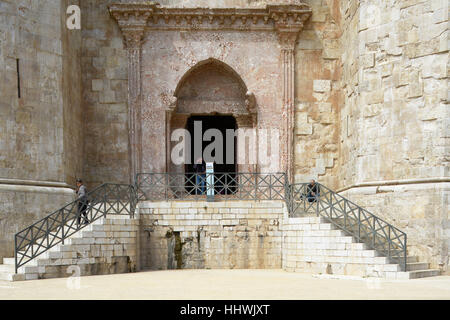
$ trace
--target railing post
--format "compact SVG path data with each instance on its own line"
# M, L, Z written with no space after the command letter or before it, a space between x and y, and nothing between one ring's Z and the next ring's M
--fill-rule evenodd
M254 175L254 180L255 192L255 196L254 200L258 200L257 191L257 176L255 172Z
M62 235L61 233L62 241L63 246L64 244L64 238L65 240L64 233L64 228L65 220L63 215L63 222L61 227L61 231ZM80 221L81 223L81 218Z
M269 200L272 200L272 174L269 174Z
M15 246L14 244L14 249L15 265L15 272L17 275L18 267L18 260L17 253L18 255L17 244L17 235L15 235L14 240Z
M344 218L344 229L346 229L347 216L346 207L346 202L344 199L344 206L343 210Z
M303 184L301 188L303 196L304 195L305 195L302 202L303 204L303 213L306 214L306 208L308 201L308 185L304 184ZM309 204L308 206L308 211L309 209Z
M316 216L319 217L319 200L317 196L316 197Z
M106 202L107 204L106 197L106 188L103 188L103 205L104 209L103 216L105 219L107 215L107 211Z
M287 198L289 209L290 216L293 216L294 210L293 190L293 185L287 185L286 189L287 191Z
M292 194L293 192L292 190L293 186L291 185L286 184L285 193L284 197L286 198L286 202L288 206L289 217L290 216L291 218L294 214L294 202Z
M165 173L165 180L164 178L165 183L164 190L165 194L165 198L166 202L168 200L168 196L169 182L169 173Z
M129 210L129 216L130 220L132 218L133 202L132 193L132 189L131 185L128 186L129 200L129 205L130 203Z
M372 245L372 246L375 251L375 235L376 237L375 229L375 225L376 219L373 215L373 225L372 236L373 234Z
M388 256L389 260L391 256L390 250L391 252L391 227L389 224L388 229Z
M407 271L407 236L405 232L404 236L405 234L404 246L403 251L404 249L404 271Z
M361 231L360 233L361 229L361 208L358 208L358 241L360 241L361 237Z

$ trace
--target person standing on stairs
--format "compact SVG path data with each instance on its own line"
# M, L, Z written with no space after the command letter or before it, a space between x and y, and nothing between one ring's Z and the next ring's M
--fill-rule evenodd
M310 182L311 183L307 185L307 196L308 202L315 202L317 201L319 196L320 196L320 191L319 184L318 186L313 178Z
M88 202L87 193L87 189L84 185L81 179L77 179L77 187L76 191L78 203L77 218L78 225L80 225L81 220L81 216L83 216L84 222L87 225L89 222L86 211Z

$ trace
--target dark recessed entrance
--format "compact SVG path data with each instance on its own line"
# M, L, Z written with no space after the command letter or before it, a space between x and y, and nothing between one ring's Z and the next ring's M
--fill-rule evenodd
M237 141L235 135L228 137L234 141L228 141L229 146L227 149L227 129L237 130L236 120L233 116L215 115L209 116L192 116L188 118L186 128L189 132L191 137L191 157L189 163L185 164L185 172L188 174L194 172L193 165L196 159L195 146L196 141L201 146L202 153L205 157L205 162L212 161L206 157L210 154L215 158L214 164L215 180L215 193L220 194L231 193L230 185L235 185L233 180L237 171L236 159ZM211 137L211 141L204 141L205 133L210 129L217 129L216 133L221 133L223 143L219 143L220 139L216 140L215 134ZM194 131L194 126L200 127L201 124L201 135L195 136ZM215 142L216 148L212 149L211 144ZM187 183L186 187L189 188L192 183ZM188 177L187 181L195 181L195 179L189 179ZM221 151L223 156L217 154ZM209 153L208 150L214 150ZM197 138L198 141L193 140Z
M232 152L234 154L232 163L227 164L226 129L231 129L236 130L236 119L232 116L227 116L215 115L213 116L192 116L188 118L186 128L189 132L191 136L191 156L190 163L185 165L185 172L193 172L193 163L195 162L194 145L194 122L201 123L202 130L201 134L202 138L208 129L216 129L221 132L223 139L222 149L223 159L223 163L215 163L214 168L214 172L236 172L236 138L233 136L234 148ZM209 141L201 141L202 149L202 154L206 147L215 141L214 137ZM210 154L215 157L217 149ZM229 154L227 158L231 158Z

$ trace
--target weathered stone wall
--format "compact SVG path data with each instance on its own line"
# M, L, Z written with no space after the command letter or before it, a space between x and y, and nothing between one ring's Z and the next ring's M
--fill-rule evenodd
M40 219L54 211L64 204L73 200L74 196L73 191L68 188L42 187L18 185L0 184L0 262L5 257L13 257L14 253L14 234L26 227L36 222Z
M343 70L342 81L343 107L340 114L341 130L339 161L338 187L351 188L343 194L408 233L410 251L432 263L432 267L439 267L448 270L449 235L448 204L448 188L444 182L449 174L448 158L449 154L448 131L449 116L448 101L448 1L398 1L391 0L382 2L374 1L348 1L340 7L343 18L342 55ZM365 188L366 184L374 187Z
M82 103L81 62L81 30L70 30L65 27L66 19L67 15L66 10L69 5L78 5L82 1L63 0L61 7L62 26L61 31L61 42L63 51L61 89L63 97L63 136L64 150L63 154L64 172L64 179L69 184L75 184L76 178L83 178L83 163L85 154L83 149L84 137L84 115Z
M0 65L2 74L0 93L1 112L0 123L1 132L0 149L0 178L62 181L64 176L63 155L63 131L62 110L63 106L62 83L62 57L63 53L61 39L61 7L59 2L51 1L43 1L30 6L30 1L17 1L2 1L0 27L1 42ZM20 99L18 93L16 59L19 59L20 75Z
M341 168L339 175L340 185L347 186L360 182L402 179L442 177L448 175L448 143L446 139L448 127L447 85L448 41L448 1L398 1L390 0L381 2L371 1L350 2L342 10L345 17L344 27L347 28L342 40L342 46L349 49L342 52L344 69L342 80L345 108L341 114L342 136Z
M408 255L419 256L421 261L425 261L430 263L431 268L438 268L448 273L450 238L448 214L450 183L425 184L408 184L388 186L378 186L355 188L340 193L376 215L382 217L407 234L407 245Z
M127 97L127 91L128 69L126 52L123 45L123 38L116 23L111 17L108 11L107 5L116 1L110 0L88 0L81 1L82 23L81 68L83 105L84 115L84 153L85 157L84 172L84 177L89 187L105 182L118 182L125 183L129 182L128 133L127 120L128 116Z
M295 154L295 182L306 182L313 178L318 179L323 183L333 188L337 185L336 176L338 172L337 159L339 155L339 114L342 103L340 95L341 61L341 53L339 43L339 39L341 35L339 1L304 0L311 8L313 13L300 34L296 50L296 91Z
M281 246L282 236L279 225L286 209L283 201L232 201L211 202L174 201L170 202L139 202L139 213L141 222L140 231L140 269L214 268L281 268Z
M1 70L0 103L0 238L1 245L0 257L13 255L13 234L55 210L73 198L73 191L68 188L75 183L74 178L81 175L82 163L81 145L82 141L80 97L81 89L79 59L81 36L80 31L69 31L65 29L66 9L69 1L7 1L2 1L0 9L0 66ZM18 73L20 77L20 98L19 96ZM19 73L17 69L17 60L19 65Z

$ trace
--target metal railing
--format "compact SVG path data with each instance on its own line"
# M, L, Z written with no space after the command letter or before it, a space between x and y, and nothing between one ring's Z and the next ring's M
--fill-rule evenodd
M85 226L83 222L86 217L88 224L108 214L116 214L133 216L138 201L197 200L204 200L208 190L215 200L285 200L290 216L310 214L323 217L332 224L352 235L359 241L365 243L371 248L400 264L406 271L406 234L383 220L326 187L318 183L319 194L313 195L307 183L295 184L288 183L285 173L215 173L211 176L192 173L141 173L136 176L135 185L117 184L103 184L88 193L87 197L89 201L86 205L86 216L80 214L80 200L75 200L23 230L15 234L15 271L19 268L69 237Z
M326 187L318 183L319 193L314 196L311 192L311 189L307 183L290 185L287 197L288 211L291 216L310 214L323 217L328 221L334 225L355 237L359 242L363 242L372 249L385 256L390 260L400 264L403 270L406 271L407 255L407 235L403 232L380 218Z
M285 200L287 182L285 173L225 173L218 172L211 174L213 179L208 179L208 174L184 173L141 173L136 175L136 189L139 200L205 200L208 190L214 195L214 199L221 200Z
M87 194L88 201L75 200L30 226L15 234L15 273L19 268L56 245L60 243L64 244L64 240L94 221L109 214L126 215L133 217L136 204L136 196L134 187L130 185L105 183L99 186ZM85 212L82 206L85 206Z

